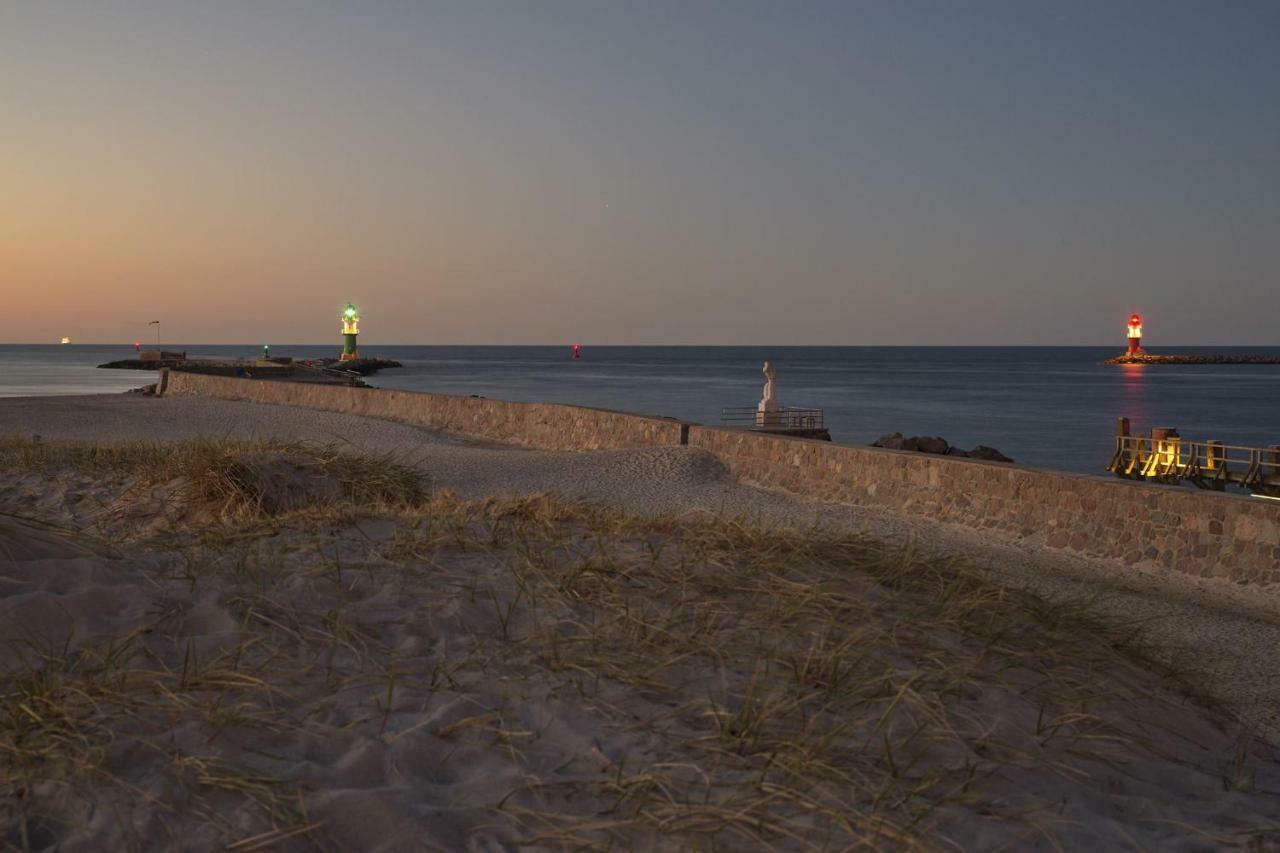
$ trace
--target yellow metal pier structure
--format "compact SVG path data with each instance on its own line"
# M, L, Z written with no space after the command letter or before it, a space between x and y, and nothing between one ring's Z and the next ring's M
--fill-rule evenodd
M1176 429L1166 428L1153 429L1150 436L1130 436L1128 419L1120 418L1117 430L1115 449L1107 470L1121 477L1172 484L1187 482L1204 489L1224 491L1228 485L1238 486L1254 494L1273 497L1280 496L1280 444L1264 448L1227 445L1217 441L1188 441L1179 436Z

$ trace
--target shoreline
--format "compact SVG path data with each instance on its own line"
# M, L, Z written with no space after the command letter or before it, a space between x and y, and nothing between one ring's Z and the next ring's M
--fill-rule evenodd
M1263 446L1273 443L1269 377L1278 367L1224 366L1216 370L1233 374L1233 380L1201 385L1200 367L1169 376L1157 371L1141 377L1100 364L1111 353L1101 349L954 349L904 348L898 351L800 349L780 355L785 402L824 407L833 440L862 444L895 430L924 435L942 434L959 446L992 445L1024 464L1088 474L1102 473L1113 450L1110 439L1116 415L1129 414L1137 431L1156 426L1204 425L1195 432L1236 445ZM552 400L572 404L668 415L705 424L717 424L721 406L758 399L757 364L745 363L762 349L677 349L664 356L656 350L621 348L586 349L583 360L574 363L563 348L422 348L372 349L367 353L401 360L407 367L365 380L375 386L531 401ZM131 347L63 354L54 345L51 352L12 352L0 360L13 384L4 394L92 393L95 387L125 390L131 372L92 370L97 363L133 355ZM253 354L254 347L188 348L188 354L224 358ZM281 356L337 355L337 349L316 346L278 349ZM1233 408L1228 400L1237 390L1254 404ZM1129 408L1130 393L1142 390L1143 408ZM996 405L1002 417L988 418L983 408ZM1012 399L1005 385L1020 389Z

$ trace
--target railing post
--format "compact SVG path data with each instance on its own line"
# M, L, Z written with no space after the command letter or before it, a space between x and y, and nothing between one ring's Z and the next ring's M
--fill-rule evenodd
M1280 445L1270 445L1264 456L1264 465L1260 473L1262 481L1269 486L1280 482Z
M1118 417L1116 428L1116 449L1114 467L1116 473L1127 472L1130 464L1129 445L1128 438L1130 434L1130 423L1128 417Z
M1261 466L1263 453L1260 449L1254 448L1250 448L1250 458L1249 467L1241 482L1241 484L1247 488L1253 488L1261 474Z
M1128 451L1131 444L1130 437L1130 423L1128 417L1121 417L1117 419L1116 434L1117 450L1122 453L1126 462L1128 458Z
M1229 475L1227 453L1221 441L1210 440L1206 442L1207 466L1214 473L1211 482L1212 488L1219 491L1225 491Z
M1218 468L1224 461L1222 446L1221 441L1210 440L1205 442L1206 451L1205 466L1206 471L1216 472Z
M1167 477L1180 462L1180 441L1177 428L1152 428L1151 435L1153 450L1153 458L1150 467L1150 473L1162 478Z

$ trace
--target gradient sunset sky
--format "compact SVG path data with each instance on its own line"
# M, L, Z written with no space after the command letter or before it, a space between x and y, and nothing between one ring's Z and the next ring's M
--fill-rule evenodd
M336 341L340 306L350 298L363 309L363 343L804 344L1121 344L1128 311L1145 313L1149 344L1280 344L1280 2L908 2L606 2L65 2L0 0L0 282L8 342L132 342L159 318L170 342L285 343Z

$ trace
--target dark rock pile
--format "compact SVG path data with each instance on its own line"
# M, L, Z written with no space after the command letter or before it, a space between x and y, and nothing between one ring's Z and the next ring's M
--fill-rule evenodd
M372 374L382 369L389 368L399 368L403 366L400 362L384 358L370 357L345 361L335 358L324 358L303 360L298 363L308 366L323 367L357 373L363 376Z
M1107 359L1102 363L1112 365L1135 364L1176 364L1180 365L1201 364L1280 364L1280 355L1220 354L1185 355L1169 354L1158 354L1142 352L1135 354L1127 353Z
M295 361L291 358L281 357L266 359L224 359L202 358L187 359L184 353L165 353L163 358L143 358L119 360L98 365L99 368L113 369L157 370L165 368L200 374L259 378L290 379L297 381L324 381L313 372L304 372L297 368L322 368L365 377L385 368L400 368L402 364L394 360L382 358L362 358L343 362L336 358L320 358Z
M958 447L952 446L945 438L922 436L905 437L900 433L897 432L879 437L871 446L889 449L902 450L979 459L988 461L1009 462L1015 461L997 450L986 445L979 445L967 451Z

